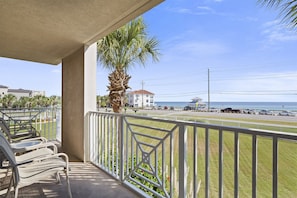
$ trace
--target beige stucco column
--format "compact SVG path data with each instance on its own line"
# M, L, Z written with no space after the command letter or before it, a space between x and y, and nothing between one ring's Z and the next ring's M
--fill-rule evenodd
M96 43L90 46L83 46L74 53L63 59L62 64L62 148L65 153L82 161L86 160L85 151L86 146L85 144L85 140L88 135L88 130L85 124L87 112L96 110L96 59L97 47L96 49Z

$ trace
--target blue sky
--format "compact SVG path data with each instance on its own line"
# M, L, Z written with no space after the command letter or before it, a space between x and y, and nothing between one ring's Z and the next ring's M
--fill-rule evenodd
M136 65L128 71L131 76L130 84L131 90L137 90L142 88L142 82L144 82L144 89L153 92L155 96L155 101L189 101L195 97L200 97L206 102L208 98L208 68L210 72L210 101L266 101L297 102L297 62L295 56L297 41L297 30L289 30L284 24L280 23L279 11L271 8L262 7L257 4L257 0L248 1L228 0L168 0L144 14L144 19L148 27L149 36L155 36L160 42L161 57L158 63L147 62L146 66ZM61 65L57 66L0 58L1 84L14 88L20 88L38 90L45 90L47 95L61 95ZM107 76L109 71L104 69L98 63L97 76L97 94L102 95L108 94L106 87L108 83Z

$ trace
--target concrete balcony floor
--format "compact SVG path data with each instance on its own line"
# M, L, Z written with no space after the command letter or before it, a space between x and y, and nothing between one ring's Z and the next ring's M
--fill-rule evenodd
M70 182L73 198L135 198L139 196L123 186L121 184L99 169L91 164L87 163L77 162L70 162L71 171L70 172ZM19 198L43 198L48 197L52 198L59 197L68 197L66 180L65 179L65 175L61 174L61 184L56 183L55 179L50 178L39 183L35 184L25 187L19 189ZM7 180L1 186L1 190L7 186ZM11 192L9 197L14 197L14 193ZM4 197L3 193L1 193L0 197Z

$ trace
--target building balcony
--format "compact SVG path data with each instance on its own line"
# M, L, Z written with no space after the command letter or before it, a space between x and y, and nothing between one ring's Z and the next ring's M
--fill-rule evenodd
M294 197L297 192L295 185L297 181L297 157L296 153L297 147L297 135L293 133L287 133L253 129L215 125L198 122L176 121L133 115L96 112L88 112L86 124L87 129L85 154L87 158L85 163L72 161L70 179L73 197L205 197ZM38 197L62 197L67 194L65 185L45 184L34 185L24 188L21 192L23 196ZM49 130L45 135L56 133Z

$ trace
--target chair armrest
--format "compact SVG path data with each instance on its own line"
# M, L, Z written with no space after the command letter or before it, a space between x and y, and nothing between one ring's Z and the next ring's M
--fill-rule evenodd
M19 141L22 142L34 141L38 141L38 140L42 142L43 143L49 142L48 141L46 138L42 137L36 137L34 138L30 138Z
M12 168L23 165L32 163L34 161L32 160L26 160L28 161L23 161L20 163L14 164L16 165L12 165L8 162L9 163L5 163L5 165L0 166L0 169L7 169Z
M42 143L30 146L22 147L12 147L13 152L16 153L22 153L38 149L43 148L51 148L55 154L56 153L58 152L58 148L57 147L54 143L50 142L45 142L47 143ZM26 143L25 141L24 143Z
M42 157L37 158L32 160L33 162L37 162L42 161L48 159L60 157L64 158L64 159L68 164L69 160L68 155L64 153L54 153L56 154L49 155Z
M33 158L33 162L38 162L48 159L60 157L64 158L64 160L66 163L66 168L67 172L70 170L69 165L69 159L67 154L63 153L57 153L55 154L46 156L34 159Z

